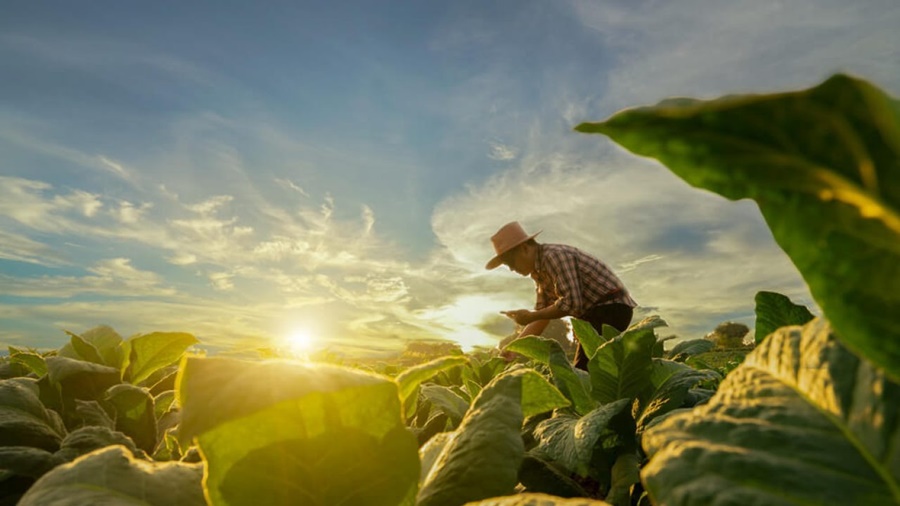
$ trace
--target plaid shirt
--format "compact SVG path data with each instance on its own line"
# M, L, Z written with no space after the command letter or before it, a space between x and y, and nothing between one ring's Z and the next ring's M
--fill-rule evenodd
M531 276L536 284L536 311L555 304L569 315L577 317L598 303L623 303L631 307L638 305L629 295L622 282L604 262L572 246L553 244L540 244L535 269ZM609 293L621 289L621 294L611 299L605 300Z

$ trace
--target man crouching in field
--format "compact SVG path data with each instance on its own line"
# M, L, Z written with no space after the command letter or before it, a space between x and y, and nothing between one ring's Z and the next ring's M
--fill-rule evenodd
M486 269L490 270L502 265L523 276L530 276L534 281L536 289L536 302L534 310L520 309L501 312L525 327L519 332L518 337L541 334L551 320L568 316L572 316L589 322L598 332L602 332L602 325L607 324L623 332L630 324L633 316L633 309L637 304L628 293L622 282L604 262L574 247L560 244L540 244L534 239L540 232L528 235L518 222L512 222L503 226L491 239L496 254L486 265ZM574 363L577 368L587 370L588 358L579 342L575 354Z

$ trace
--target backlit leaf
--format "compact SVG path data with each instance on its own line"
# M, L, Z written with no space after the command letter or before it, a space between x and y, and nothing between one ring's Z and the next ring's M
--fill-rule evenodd
M577 131L605 134L636 154L656 158L691 185L710 190L730 199L755 199L774 237L801 273L815 299L846 345L888 371L896 379L900 379L900 262L900 103L865 81L837 74L815 88L799 92L731 97L710 101L665 101L656 106L623 111L604 122L579 124Z
M520 354L544 364L549 365L554 382L559 389L572 403L579 414L585 414L592 410L596 404L590 396L558 341L551 339L534 336L529 336L514 340L506 346L507 350Z
M363 504L393 506L413 497L418 479L419 465L416 437L402 424L397 384L391 379L335 366L285 361L247 362L233 359L188 357L183 362L176 389L183 419L178 427L181 441L197 440L208 467L206 486L210 505L264 504Z
M10 346L10 362L17 363L24 365L29 370L39 377L47 373L47 367L44 358L39 354L22 350L16 350Z
M125 366L127 376L133 384L137 384L150 377L154 372L178 361L188 347L198 342L196 338L191 334L176 332L156 332L149 334L136 336L129 339L129 351Z
M423 382L428 380L440 372L465 364L468 360L463 356L448 356L436 359L429 362L408 368L396 377L400 393L401 401L405 401L415 390L417 386Z

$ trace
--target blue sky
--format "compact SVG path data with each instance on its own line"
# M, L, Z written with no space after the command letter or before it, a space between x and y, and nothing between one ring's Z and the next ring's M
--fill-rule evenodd
M504 270L485 272L490 235L507 221L518 220L529 230L544 230L541 240L577 245L601 257L618 272L642 307L640 315L659 314L680 337L700 337L724 320L752 323L755 291L774 290L814 307L802 278L773 241L753 202L731 202L688 186L654 161L633 157L604 138L572 132L579 122L602 120L618 110L676 96L711 98L730 93L763 93L813 86L838 71L864 76L894 95L900 94L900 5L893 1L551 1L504 2L90 2L16 2L5 7L0 23L0 243L0 344L54 348L66 341L65 333L107 323L124 335L157 330L188 330L211 346L262 346L301 331L317 338L319 346L347 352L398 349L406 339L443 338L490 346L513 329L496 311L532 305L532 282Z

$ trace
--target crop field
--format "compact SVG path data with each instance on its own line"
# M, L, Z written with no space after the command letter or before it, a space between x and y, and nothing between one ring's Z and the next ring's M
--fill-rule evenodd
M728 97L709 101L677 100L619 113L604 122L579 124L577 132L606 135L636 154L656 158L689 183L733 199L755 199L776 241L799 269L824 314L818 318L783 295L766 291L756 294L755 346L739 351L713 351L711 342L702 338L664 346L665 315L648 317L620 333L606 326L600 334L584 321L572 320L573 331L591 359L587 371L575 369L558 341L533 335L509 343L510 360L493 349L426 357L417 364L369 366L255 357L207 356L191 352L198 339L188 333L157 332L124 338L107 326L76 334L59 350L11 349L0 368L0 505L42 506L103 504L198 505L369 505L374 506L539 505L900 505L900 118L900 104L865 81L838 74L813 89L783 94Z

